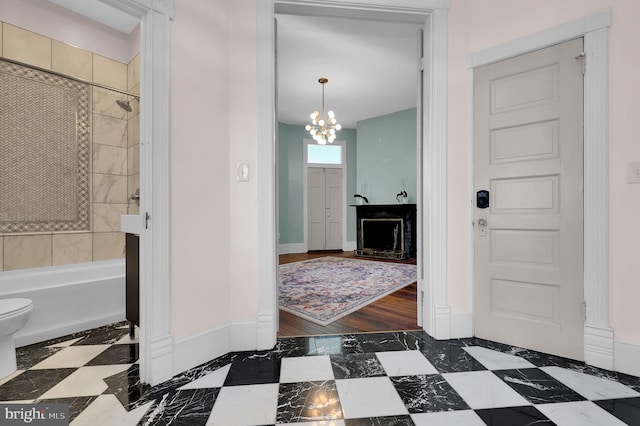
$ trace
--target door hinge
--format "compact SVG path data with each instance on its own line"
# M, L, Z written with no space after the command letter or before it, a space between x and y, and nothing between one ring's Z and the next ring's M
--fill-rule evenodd
M424 303L425 295L424 291L421 291L421 305L424 306Z
M424 57L421 57L419 61L418 68L419 66L419 71L424 71Z
M586 72L587 61L585 52L583 52L574 58L577 60L581 61L582 65L582 74L583 76L587 73Z
M586 301L583 301L583 319L586 323L587 317L587 308Z
M150 216L148 212L145 212L144 216L145 228L146 229L150 228L149 227Z

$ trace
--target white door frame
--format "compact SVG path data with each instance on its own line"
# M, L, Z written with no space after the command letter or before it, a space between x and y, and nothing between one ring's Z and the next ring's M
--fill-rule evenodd
M173 0L152 1L146 0L99 0L140 20L140 78L141 82L140 105L140 188L142 196L140 200L141 223L146 214L150 219L141 224L140 242L140 377L142 382L154 385L170 379L173 375L173 346L169 318L170 298L169 275L169 165L169 21L173 18L174 8Z
M583 36L587 70L584 79L584 295L587 309L584 331L584 358L586 363L613 371L613 330L609 327L608 226L609 193L608 186L608 28L611 24L611 9L602 9L586 16L582 19L562 25L491 48L472 53L469 58L469 77L473 82L473 68L506 59ZM470 227L468 231L470 259L469 267L472 275L470 285L473 290L474 241L473 220L473 163L469 163L469 177L468 188L470 201L468 214ZM473 132L470 132L469 157L473 157ZM469 98L473 109L473 84L471 84ZM473 291L470 290L470 304L473 310Z
M351 17L356 16L370 18L419 22L424 25L425 51L423 80L424 102L422 106L424 145L422 163L422 175L428 184L422 186L422 194L418 194L417 206L425 206L418 214L418 230L424 249L419 255L418 289L427 296L417 298L427 300L418 315L426 332L439 339L447 339L450 335L450 312L447 296L447 213L446 209L447 179L447 49L449 0L396 0L392 3L386 0L261 0L257 2L258 76L258 203L259 231L258 252L259 298L257 320L257 345L259 349L272 348L276 342L277 318L276 280L277 248L275 206L276 181L275 170L275 43L274 24L276 9L281 13Z
M336 140L332 145L337 145L342 147L341 159L342 164L338 165L334 164L314 164L309 166L308 162L307 147L310 144L315 144L315 141L311 139L303 139L303 242L304 252L308 251L308 174L309 167L316 168L339 168L343 170L342 185L342 249L346 251L347 243L347 168L346 156L347 142L344 140Z

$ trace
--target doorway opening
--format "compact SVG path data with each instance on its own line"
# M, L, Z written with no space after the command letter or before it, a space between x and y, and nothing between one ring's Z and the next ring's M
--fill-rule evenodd
M398 204L397 193L409 192L412 204L420 200L422 157L422 131L419 116L422 112L420 82L422 75L418 70L424 16L411 22L381 17L374 21L364 19L355 11L351 17L319 16L311 12L301 15L277 14L277 138L276 195L279 255L276 264L303 261L322 256L353 257L356 246L356 194L369 198L371 204ZM335 327L306 324L289 313L279 311L279 336L377 331L420 330L421 309L418 305L418 282L345 318ZM336 134L337 139L345 139L326 146L342 147L343 166L329 165L326 170L342 169L341 176L331 170L332 178L343 182L332 191L326 192L327 172L307 163L307 151L309 134L304 131L305 121L317 102L315 74L328 76L331 83L327 91L327 107L333 110L343 129ZM334 49L326 49L327 58L315 57L310 66L304 54L293 52L304 47L306 38L325 41ZM335 217L330 203L317 208L317 199L327 200L327 193L339 194L339 218ZM421 262L419 253L397 261L416 265ZM368 68L364 58L384 56ZM401 76L390 76L399 69L405 73ZM355 63L365 62L359 67L348 60L350 55ZM311 93L306 93L305 78Z

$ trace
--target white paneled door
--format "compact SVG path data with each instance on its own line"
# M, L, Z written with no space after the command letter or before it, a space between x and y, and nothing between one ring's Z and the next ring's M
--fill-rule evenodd
M479 337L577 359L583 359L583 86L582 61L583 39L578 39L518 57L476 68L474 72L474 182L476 197L474 232L475 250L475 334ZM482 209L478 204L477 191L488 191L488 207Z
M343 182L343 170L339 168L317 168L309 167L308 173L308 250L341 250L343 238L342 232L343 226L342 220L343 202L342 186Z

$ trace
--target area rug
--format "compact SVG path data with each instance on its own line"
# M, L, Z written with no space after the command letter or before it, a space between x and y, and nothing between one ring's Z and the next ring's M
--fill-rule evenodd
M324 326L416 281L417 274L415 265L335 257L328 256L314 259L280 265L280 290L279 301L281 309L305 319Z

